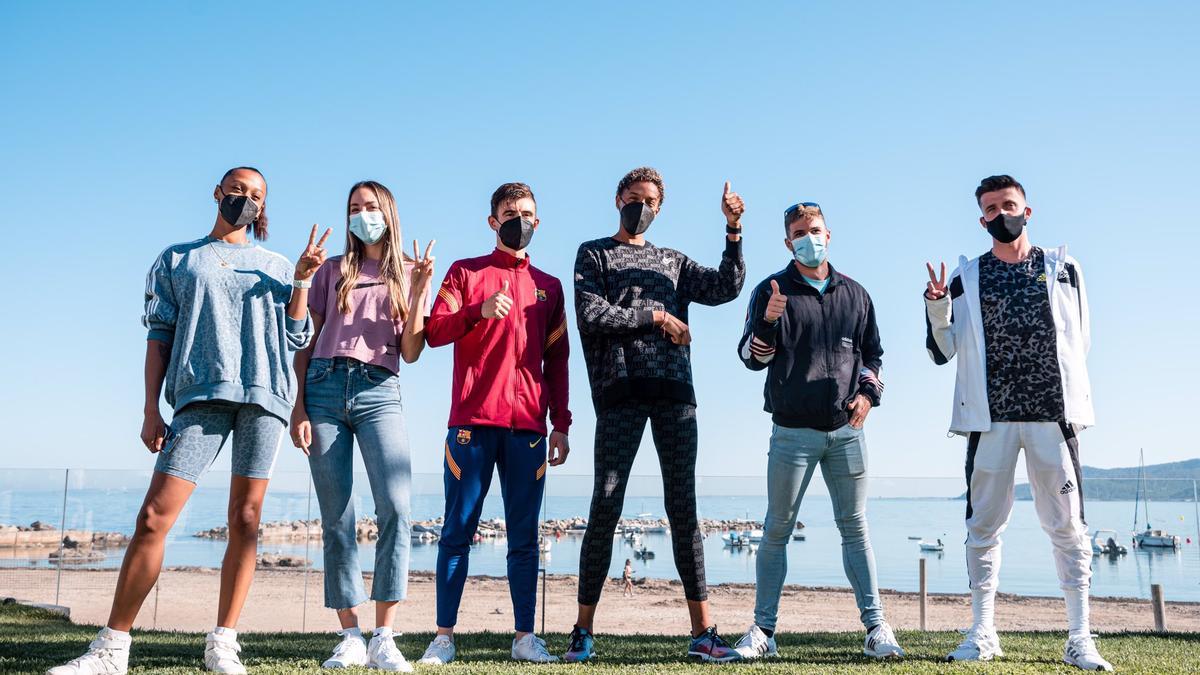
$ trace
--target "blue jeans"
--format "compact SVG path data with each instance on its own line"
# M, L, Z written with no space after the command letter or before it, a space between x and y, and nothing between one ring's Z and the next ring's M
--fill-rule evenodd
M831 497L834 517L841 536L844 569L852 587L863 624L869 628L884 620L877 584L874 558L868 535L866 516L867 474L865 441L863 431L846 425L830 433L806 428L787 428L776 425L771 436L767 474L768 508L765 520L763 540L757 552L756 569L757 581L755 623L762 628L775 630L779 603L787 570L786 547L791 539L800 506L814 471L819 464Z
M336 610L354 607L367 600L358 558L355 509L353 503L353 441L357 439L373 497L378 524L378 534L371 600L396 601L406 597L411 539L410 510L411 466L408 438L402 412L398 376L387 369L346 358L311 360L305 379L305 409L312 425L313 440L309 462L322 519L325 605Z

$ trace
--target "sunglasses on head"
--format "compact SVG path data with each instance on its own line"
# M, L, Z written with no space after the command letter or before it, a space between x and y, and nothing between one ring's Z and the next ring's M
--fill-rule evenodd
M819 204L815 202L800 202L785 209L784 213L785 217L789 216L803 207L816 208L819 210L821 208Z

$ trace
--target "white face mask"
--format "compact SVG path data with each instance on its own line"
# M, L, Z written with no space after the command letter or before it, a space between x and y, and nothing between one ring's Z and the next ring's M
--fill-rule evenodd
M823 234L812 234L798 237L792 240L792 249L795 260L806 267L815 268L819 267L827 258L827 240Z
M364 243L370 245L379 241L387 228L382 211L361 211L350 216L349 227L350 232Z

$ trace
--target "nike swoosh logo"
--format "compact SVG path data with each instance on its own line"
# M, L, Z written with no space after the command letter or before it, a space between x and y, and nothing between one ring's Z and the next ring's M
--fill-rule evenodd
M542 442L542 438L540 438L529 444L529 448L534 448Z

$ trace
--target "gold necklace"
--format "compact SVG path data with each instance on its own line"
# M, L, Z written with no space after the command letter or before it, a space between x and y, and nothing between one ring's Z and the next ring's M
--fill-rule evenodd
M230 268L231 266L224 258L219 252L217 248L214 245L215 241L210 241L209 244L210 247L214 253L220 260L220 266L223 268Z

